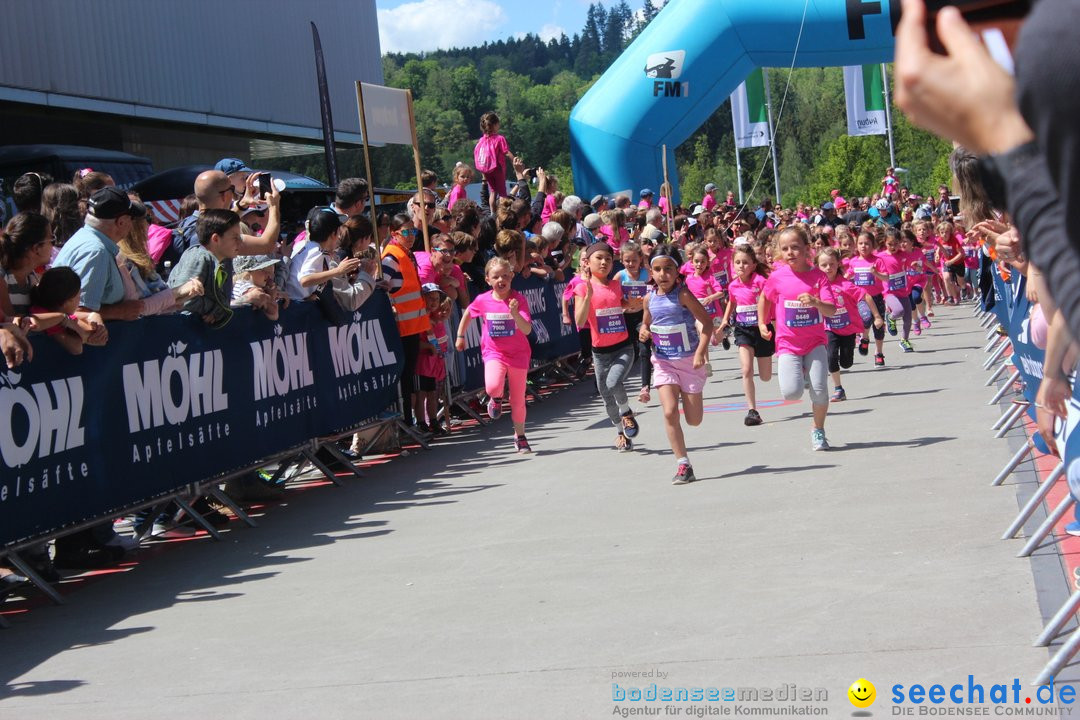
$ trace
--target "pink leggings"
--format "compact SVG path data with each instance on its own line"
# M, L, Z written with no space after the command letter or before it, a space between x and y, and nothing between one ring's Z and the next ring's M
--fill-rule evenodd
M495 360L485 361L485 387L487 394L494 398L502 398L504 393L504 384L507 377L509 378L511 414L512 422L521 424L525 422L526 412L525 392L528 372L527 368L515 368Z

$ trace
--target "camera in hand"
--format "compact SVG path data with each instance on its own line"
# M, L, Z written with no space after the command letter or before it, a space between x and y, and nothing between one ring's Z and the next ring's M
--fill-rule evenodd
M930 48L938 54L946 54L944 47L936 31L936 23L937 13L946 6L954 6L960 11L965 20L978 35L991 28L1000 30L1009 48L1013 48L1021 25L1031 9L1032 0L926 0L928 37Z

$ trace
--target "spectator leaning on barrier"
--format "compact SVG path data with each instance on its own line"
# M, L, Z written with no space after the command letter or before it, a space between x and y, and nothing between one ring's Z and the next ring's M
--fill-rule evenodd
M269 320L276 321L279 315L278 292L274 284L274 267L281 262L280 258L268 255L238 257L233 263L235 277L231 301L231 307L253 306L263 312Z
M382 255L383 276L388 280L390 297L403 346L404 362L400 383L403 402L403 413L408 424L413 423L412 395L415 390L415 374L421 336L431 328L421 291L421 286L415 260L412 251L418 232L411 217L406 215L397 215L392 218L390 241ZM410 209L416 213L419 196L414 196Z
M116 258L124 283L126 300L140 300L144 302L142 316L172 313L190 297L203 294L202 284L197 278L193 278L179 287L172 289L161 278L149 253L147 232L149 226L144 207L141 203L133 201L133 206L142 215L134 215L129 232L118 243L120 251Z
M9 318L28 315L30 303L30 291L37 281L36 269L48 263L51 253L51 232L48 221L41 215L35 212L20 212L11 219L0 234L0 309L0 313Z
M134 216L145 209L134 205L123 191L113 186L107 186L92 194L87 202L88 210L83 227L73 235L60 251L54 262L54 266L69 266L81 277L81 309L100 313L105 320L135 320L143 313L143 300L125 300L123 279L116 261L119 250L118 244L130 231Z
M206 324L215 329L223 327L232 317L231 303L233 280L232 258L236 257L241 247L240 218L234 211L222 209L211 209L200 214L196 229L200 244L185 251L169 278L169 286L176 289L195 277L199 279L204 289L203 295L191 297L185 302L182 309L186 312L200 316Z

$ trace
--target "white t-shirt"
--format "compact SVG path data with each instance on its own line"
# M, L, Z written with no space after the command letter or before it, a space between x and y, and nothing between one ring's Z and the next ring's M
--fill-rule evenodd
M290 272L287 284L286 291L290 299L300 301L307 299L318 288L317 284L302 288L300 279L308 275L325 271L331 266L330 259L314 241L308 240L295 251L290 262Z

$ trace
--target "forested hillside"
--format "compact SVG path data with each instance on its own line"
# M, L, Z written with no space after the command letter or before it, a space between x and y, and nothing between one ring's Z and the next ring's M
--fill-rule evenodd
M560 177L563 188L572 188L569 157L568 118L573 105L659 11L647 2L635 11L624 1L614 5L590 4L585 26L576 34L545 41L534 35L427 54L386 54L383 61L386 85L413 90L422 164L438 172L442 181L449 182L450 171L458 160L471 163L480 114L490 109L500 114L511 149L532 166L541 165ZM850 194L874 192L889 161L886 137L847 137L841 68L811 68L794 70L776 133L783 200L789 204L799 200L822 202L831 187L840 187ZM726 102L675 152L686 203L695 200L706 182L715 182L723 190L737 188L730 105ZM897 165L909 170L906 181L916 193L924 193L947 179L947 144L911 126L894 106L893 111ZM371 151L376 185L407 187L415 183L411 150L401 147L386 147ZM742 150L743 183L748 193L759 176L753 197L776 196L771 165L761 172L768 148ZM779 114L789 74L786 68L770 70L774 116ZM345 174L363 174L363 162L358 150L338 153ZM295 169L317 176L324 175L319 157L301 160Z

